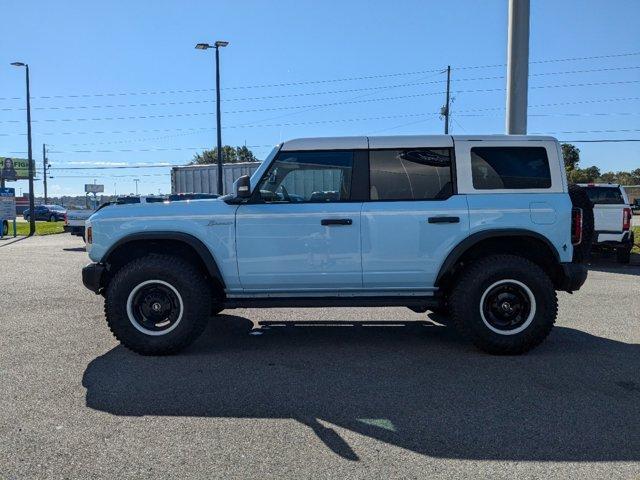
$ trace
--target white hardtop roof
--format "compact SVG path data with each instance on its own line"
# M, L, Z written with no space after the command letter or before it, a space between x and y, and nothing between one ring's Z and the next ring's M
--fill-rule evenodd
M555 137L530 135L409 135L401 135L397 136L371 136L298 138L286 141L282 144L281 150L287 151L306 150L327 150L381 148L415 148L422 147L441 148L452 147L454 141L512 141L516 142L529 141L556 141Z

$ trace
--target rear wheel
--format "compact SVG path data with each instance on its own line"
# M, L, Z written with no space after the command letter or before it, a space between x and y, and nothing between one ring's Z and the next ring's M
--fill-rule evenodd
M8 235L9 230L9 226L8 221L4 220L2 223L2 235L4 236Z
M55 222L56 220L56 219L55 215L51 215L49 218L49 222Z
M557 297L551 280L539 266L522 257L510 255L493 255L472 264L463 272L452 292L449 304L453 323L459 332L470 339L480 349L493 354L521 354L533 348L542 342L551 331L557 315Z
M137 259L119 270L109 284L106 292L105 311L108 324L115 337L127 348L144 355L163 355L176 353L191 344L204 331L211 309L211 291L208 287L206 278L193 264L179 257L153 254Z

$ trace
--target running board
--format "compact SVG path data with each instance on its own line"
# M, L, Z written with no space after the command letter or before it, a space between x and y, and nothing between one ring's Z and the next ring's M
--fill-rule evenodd
M415 311L422 312L439 305L441 300L435 296L424 297L408 296L404 297L400 296L370 297L365 296L363 297L299 297L233 298L226 298L223 303L225 309L244 308L303 308L326 307L390 307L397 306L408 307Z

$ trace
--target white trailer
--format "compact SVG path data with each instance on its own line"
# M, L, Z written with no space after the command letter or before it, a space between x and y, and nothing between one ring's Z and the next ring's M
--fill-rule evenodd
M206 193L217 194L217 164L209 164L205 165L194 165L175 167L172 168L171 177L171 185L172 193L176 194L195 193ZM223 186L225 194L233 191L233 184L236 179L243 175L251 175L259 166L262 162L245 162L241 163L231 163L223 164Z

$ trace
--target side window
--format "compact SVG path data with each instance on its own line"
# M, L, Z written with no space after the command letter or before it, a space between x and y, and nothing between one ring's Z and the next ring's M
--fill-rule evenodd
M451 153L449 149L408 149L404 150L370 150L370 200L432 200L445 199L453 194L451 167Z
M353 151L284 152L280 153L260 182L258 196L264 202L292 203L311 202L315 203L349 201L351 193L351 183L353 167Z
M551 178L547 154L545 147L473 147L471 151L471 160L473 187L478 190L505 189L526 189L551 188Z

